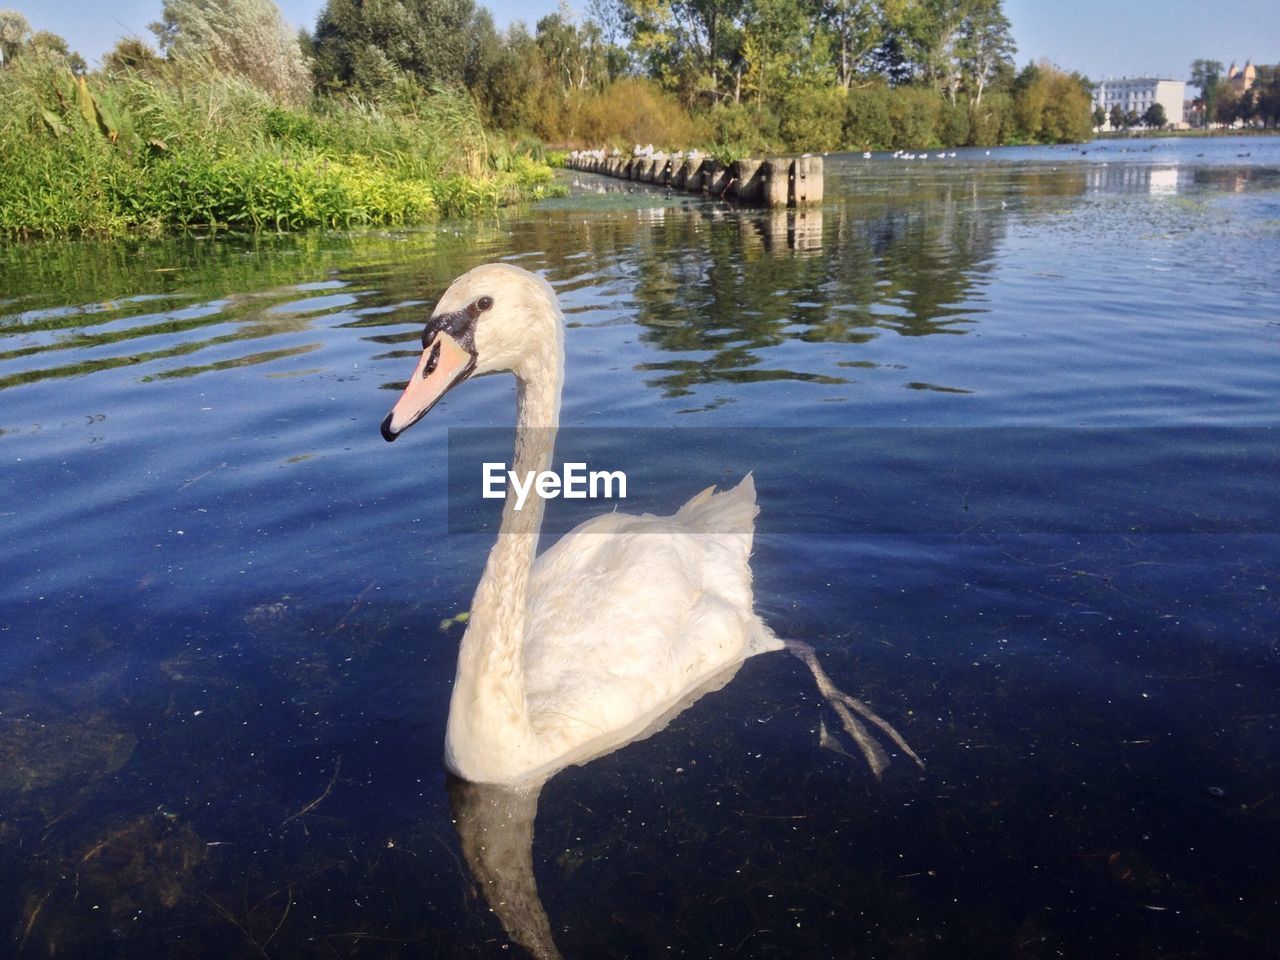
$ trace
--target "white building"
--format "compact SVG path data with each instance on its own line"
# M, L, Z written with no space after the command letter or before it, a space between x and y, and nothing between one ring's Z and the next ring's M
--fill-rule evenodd
M1109 114L1113 107L1118 106L1127 113L1132 111L1140 117L1155 103L1162 105L1169 124L1177 125L1184 122L1184 111L1185 81L1155 78L1124 78L1117 80L1111 79L1100 82L1094 87L1093 102L1095 108L1101 106L1108 115L1102 129L1111 130Z

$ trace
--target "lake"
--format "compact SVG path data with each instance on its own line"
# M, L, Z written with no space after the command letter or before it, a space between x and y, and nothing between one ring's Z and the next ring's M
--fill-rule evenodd
M0 254L0 935L19 958L519 956L467 864L465 786L448 781L440 758L458 640L498 520L495 504L478 498L464 453L509 450L515 386L508 376L465 383L394 446L378 427L413 368L423 324L447 283L473 265L500 258L543 274L558 291L568 324L561 450L631 476L626 509L668 513L699 489L754 473L761 507L753 564L758 610L780 635L810 642L831 678L894 724L928 763L923 773L900 753L878 783L854 750L827 749L839 724L798 659L761 655L654 735L553 778L538 797L531 864L551 938L565 958L682 957L1273 957L1280 938L1280 290L1280 137L1104 141L1079 147L960 150L953 159L828 156L825 204L803 213L748 210L585 174L564 174L571 195L489 220L401 231L6 245ZM551 503L548 535L608 505Z

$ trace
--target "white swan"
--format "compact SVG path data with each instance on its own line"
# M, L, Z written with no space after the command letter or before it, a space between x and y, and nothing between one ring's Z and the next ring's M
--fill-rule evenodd
M877 774L889 760L849 710L873 721L919 764L920 760L891 727L862 703L831 686L807 645L781 642L754 612L749 561L757 505L750 475L729 492L702 491L671 517L609 513L581 524L535 560L544 502L534 495L519 511L513 494L505 502L499 534L477 588L459 654L446 734L445 761L450 770L468 781L534 788L564 766L603 754L648 731L697 690L753 655L790 646L806 663ZM518 378L514 470L519 476L549 468L558 424L564 363L563 318L553 289L538 276L506 263L475 267L451 284L422 332L423 352L405 391L381 425L388 442L421 418L446 391L472 376L508 370Z

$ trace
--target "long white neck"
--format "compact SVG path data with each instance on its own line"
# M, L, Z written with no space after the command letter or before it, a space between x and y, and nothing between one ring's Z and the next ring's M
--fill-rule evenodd
M542 499L532 492L518 511L513 486L509 484L499 533L474 596L468 626L461 644L446 737L446 764L462 778L476 782L509 782L518 772L536 766L541 749L529 720L522 655L528 612L530 574L545 508ZM517 370L517 419L513 469L520 479L550 468L558 423L564 363L562 325L557 321L554 336L542 339Z

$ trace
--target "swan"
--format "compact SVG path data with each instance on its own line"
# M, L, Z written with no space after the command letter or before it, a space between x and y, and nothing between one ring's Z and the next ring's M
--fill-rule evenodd
M566 765L585 762L650 732L688 702L689 696L753 655L787 648L803 660L877 776L889 760L853 713L875 724L918 764L924 765L896 731L862 702L833 687L807 643L780 640L754 611L749 561L757 506L751 475L729 491L702 490L671 516L604 514L580 524L538 557L537 547L545 503L535 495L519 510L509 488L499 532L477 587L459 653L448 718L444 760L449 770L466 781L533 790ZM510 371L517 379L514 471L520 476L550 468L559 414L564 372L564 321L555 292L545 280L512 264L496 263L476 267L455 280L441 297L421 336L423 349L408 385L380 426L383 437L390 442L426 415L445 393L474 376Z

